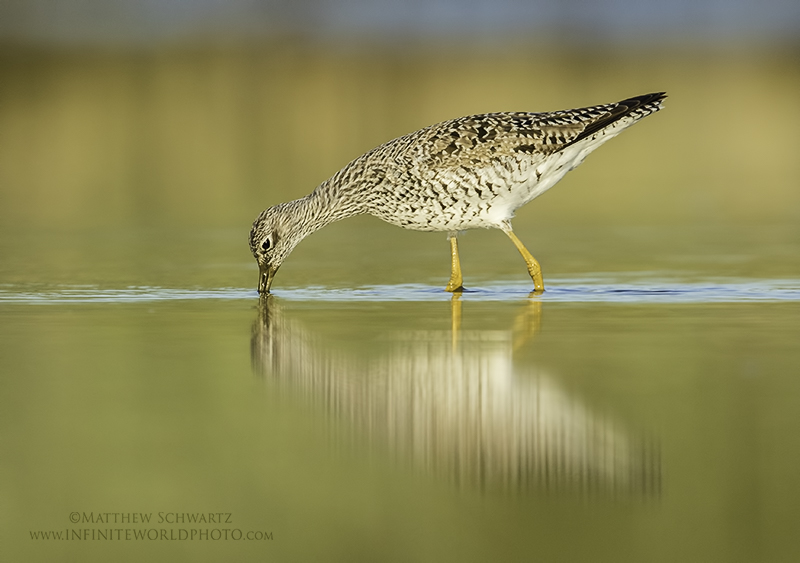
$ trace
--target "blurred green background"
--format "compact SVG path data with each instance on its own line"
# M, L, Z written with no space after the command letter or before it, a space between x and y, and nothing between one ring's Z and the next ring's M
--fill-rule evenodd
M483 48L429 42L412 46L332 44L287 39L235 45L165 45L142 49L9 47L0 50L0 211L4 225L59 229L164 224L234 227L250 222L262 207L306 194L350 160L382 142L430 124L461 115L494 111L547 111L615 101L631 95L664 89L670 94L664 112L640 124L600 152L536 205L545 207L539 218L551 222L649 224L797 222L800 217L799 107L800 71L797 50L759 46L727 49L643 46L582 48L528 40Z

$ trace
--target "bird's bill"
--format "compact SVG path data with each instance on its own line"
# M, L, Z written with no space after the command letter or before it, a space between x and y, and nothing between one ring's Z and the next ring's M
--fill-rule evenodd
M269 293L274 277L278 269L277 267L273 267L267 264L259 265L259 279L258 290L260 294L265 294Z

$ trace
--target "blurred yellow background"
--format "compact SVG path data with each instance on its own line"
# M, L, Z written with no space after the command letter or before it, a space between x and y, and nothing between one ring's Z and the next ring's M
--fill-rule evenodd
M480 48L430 42L410 46L333 44L287 39L234 45L167 46L148 49L0 47L0 220L6 226L64 229L121 225L247 226L263 207L304 195L354 157L385 141L435 122L462 115L495 111L548 111L610 102L651 91L667 90L666 108L603 148L533 206L539 209L538 221L574 224L797 223L800 218L800 103L800 68L797 51L774 47L714 49L668 47L569 49L529 42Z

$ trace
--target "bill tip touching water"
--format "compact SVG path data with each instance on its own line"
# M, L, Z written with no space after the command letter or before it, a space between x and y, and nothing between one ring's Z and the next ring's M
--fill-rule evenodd
M507 234L524 259L536 293L545 291L540 265L513 232L511 222L515 211L553 186L568 172L580 164L589 153L637 121L661 109L666 93L659 92L634 97L615 103L547 113L511 112L472 115L438 123L384 143L352 161L305 197L268 208L257 217L250 232L250 247L259 267L258 293L269 293L275 275L286 258L303 238L335 221L361 214L369 214L402 228L424 231L448 232L451 254L451 276L445 290L455 292L463 289L457 238L457 232L475 228L498 228Z

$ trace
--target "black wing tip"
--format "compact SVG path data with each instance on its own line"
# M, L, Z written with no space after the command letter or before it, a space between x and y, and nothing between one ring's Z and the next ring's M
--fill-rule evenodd
M631 116L640 119L661 109L661 101L667 97L666 92L658 92L633 97L608 106L599 106L602 108L608 108L608 114L604 117L588 125L584 131L569 144L573 144L607 127L613 123L627 116Z
M641 106L646 106L655 104L660 105L660 102L667 98L666 92L656 92L632 97L618 102L619 105L626 106L631 110Z

